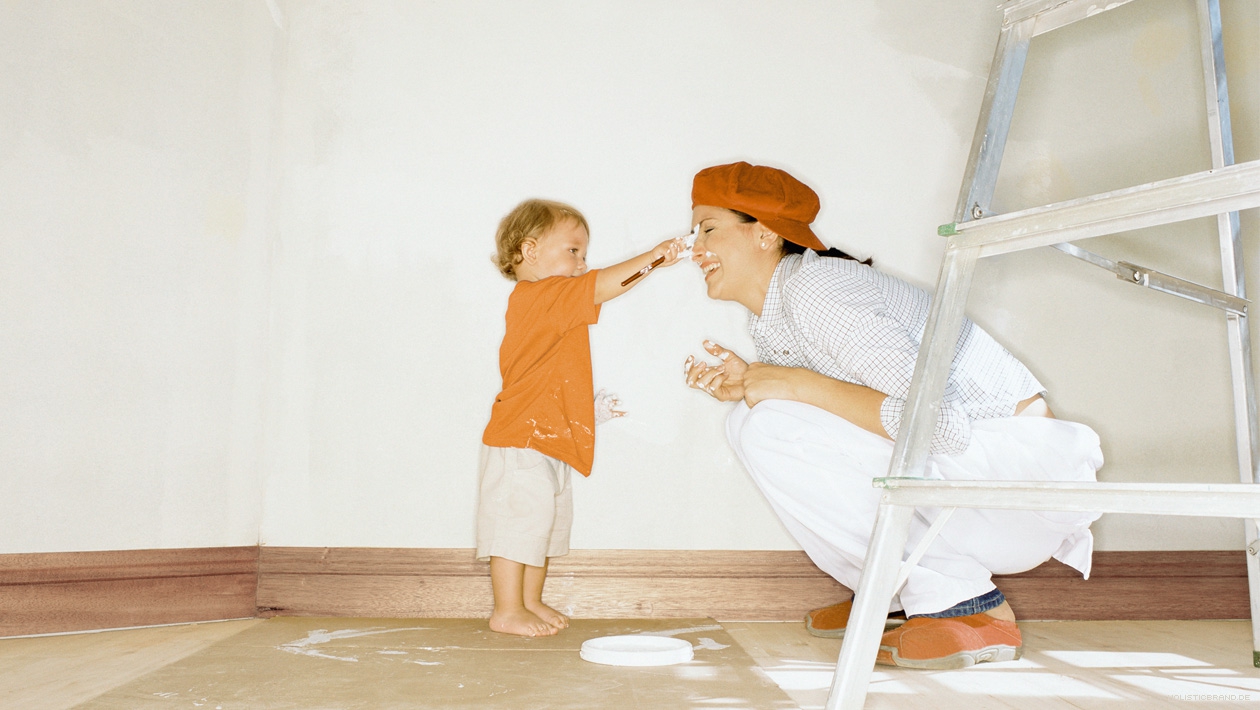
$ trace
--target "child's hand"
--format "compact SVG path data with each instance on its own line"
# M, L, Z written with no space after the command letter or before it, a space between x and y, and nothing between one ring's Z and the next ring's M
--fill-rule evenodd
M686 238L675 238L662 242L652 249L622 263L599 270L596 279L595 304L601 304L622 294L654 269L675 264L682 260L689 251L686 245Z
M595 396L595 421L596 425L600 424L611 419L624 416L627 412L617 409L620 405L619 399L614 395L607 394L605 390L601 389Z
M665 260L660 267L670 266L679 262L687 255L688 251L685 242L685 238L681 237L660 242L651 252L653 261L664 256Z

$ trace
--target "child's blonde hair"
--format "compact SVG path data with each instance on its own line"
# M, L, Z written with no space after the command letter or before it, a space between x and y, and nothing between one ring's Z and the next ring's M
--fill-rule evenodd
M506 278L517 281L516 266L522 262L521 245L527 239L537 239L556 224L566 220L573 220L589 232L589 225L581 212L569 205L554 201L538 199L528 199L513 208L500 222L496 235L497 254L493 261Z

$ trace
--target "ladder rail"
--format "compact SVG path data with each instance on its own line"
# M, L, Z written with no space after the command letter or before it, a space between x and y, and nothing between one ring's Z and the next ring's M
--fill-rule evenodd
M1030 19L1001 29L969 156L955 212L955 222L978 218L989 212L1012 117L1035 19Z
M1213 167L1221 167L1234 164L1234 149L1219 0L1197 0L1209 143ZM1253 485L1260 483L1260 427L1258 423L1253 363L1251 353L1250 325L1247 319L1227 314L1227 336L1229 345L1238 466L1241 481ZM1246 298L1240 219L1235 211L1217 216L1224 290L1241 298ZM1260 668L1260 528L1256 518L1244 520L1253 646L1253 665Z

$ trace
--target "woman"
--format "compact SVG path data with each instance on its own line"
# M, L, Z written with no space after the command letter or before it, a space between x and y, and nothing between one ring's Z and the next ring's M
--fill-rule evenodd
M691 257L702 268L709 298L735 301L747 307L759 362L749 362L714 342L704 346L721 361L714 365L687 358L687 383L722 401L738 402L726 425L730 442L783 524L818 566L850 589L856 589L880 498L870 480L887 474L931 299L927 293L836 250L828 250L809 227L820 207L816 194L785 171L742 163L710 167L694 176L692 223L700 228ZM1022 642L1013 611L990 577L1024 571L1054 557L1088 575L1092 551L1091 514L958 509L913 571L889 611L903 610L910 621L884 634L878 663L936 669L965 667L976 662L1019 658ZM963 324L924 475L946 479L1093 481L1103 461L1097 435L1087 426L1055 419L1044 401L1045 390L1028 369L973 322ZM814 635L842 637L852 602L810 611L805 624ZM915 516L908 549L915 547L938 511L921 509Z

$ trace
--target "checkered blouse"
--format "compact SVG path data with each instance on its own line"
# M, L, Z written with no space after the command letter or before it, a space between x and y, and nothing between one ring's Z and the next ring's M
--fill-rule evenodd
M928 292L855 261L820 257L808 249L805 254L784 256L773 275L761 316L750 315L750 332L756 344L759 359L766 364L806 368L836 379L869 387L887 395L880 412L882 424L891 437L897 437L930 304ZM938 422L931 441L931 453L960 453L970 442L970 420L1013 416L1017 403L1045 390L1026 367L982 329L967 318L962 327Z

